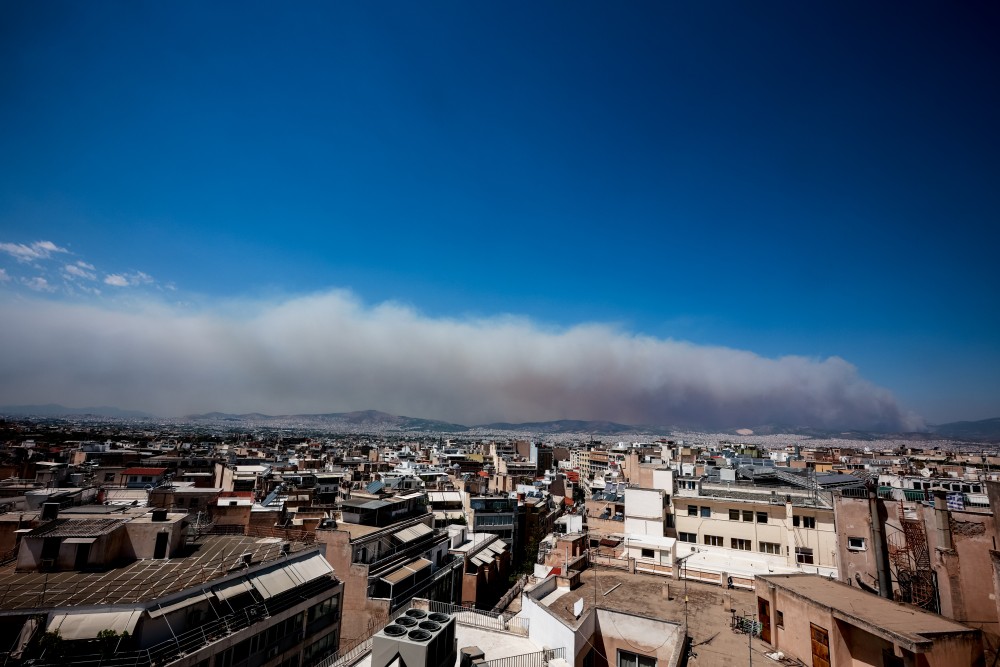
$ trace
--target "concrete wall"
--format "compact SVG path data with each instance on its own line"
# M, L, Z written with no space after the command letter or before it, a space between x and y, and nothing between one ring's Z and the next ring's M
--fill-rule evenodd
M856 585L856 575L860 575L861 580L868 585L878 589L878 577L873 540L872 522L868 499L835 496L834 502L837 532L838 576L841 581ZM849 537L865 537L867 547L863 550L849 550Z
M121 557L140 559L150 559L154 558L157 535L163 531L170 535L168 542L167 556L174 554L184 542L185 537L183 529L185 514L170 513L167 521L151 521L148 515L128 522L125 526L127 540L122 546Z
M801 598L781 590L758 587L758 596L769 600L771 605L771 644L778 650L807 664L812 664L811 623L826 630L829 637L831 667L852 667L861 665L882 666L882 649L888 649L904 659L904 665L916 667L953 667L958 665L983 666L983 654L981 642L975 634L933 637L933 645L930 651L923 653L911 653L904 648L872 633L856 624L835 619L830 611ZM783 615L783 627L777 627L777 614L780 610Z
M696 533L698 546L706 546L705 535L711 535L723 537L723 548L731 549L733 538L750 540L750 552L760 554L760 542L776 543L782 546L780 556L788 566L796 566L795 547L808 547L813 549L814 566L834 568L837 562L837 534L832 510L817 508L804 508L787 505L774 505L767 502L743 502L712 497L674 497L676 532ZM793 515L814 517L815 528L794 527ZM767 512L768 523L757 523L756 512ZM740 510L740 520L729 520L729 509ZM689 516L687 512L688 504L699 507L697 516ZM711 517L701 517L700 507L710 507ZM742 521L742 511L752 511L752 521ZM804 567L809 571L814 571L808 566Z
M618 651L655 657L657 661L657 667L673 667L679 663L683 644L683 630L680 624L597 608L596 619L596 631L592 641L614 667L618 664ZM595 658L601 659L595 653Z
M564 648L567 661L576 666L580 666L583 656L582 651L585 641L577 642L577 633L537 601L556 589L556 577L550 577L522 594L522 608L520 615L529 619L529 639L538 645L553 648ZM586 638L592 634L593 622L591 620L591 632ZM579 649L581 655L577 655Z
M655 520L662 522L665 516L667 509L664 499L664 491L645 488L626 488L624 493L625 501L625 515L629 517Z
M990 552L996 545L993 516L981 513L952 511L945 513L952 544L952 549L943 548L941 535L928 530L928 541L932 548L931 560L937 576L942 615L981 629L991 637L991 646L997 646L1000 641L1000 625L997 617L996 590L988 585L989 579L983 575L992 571ZM931 508L922 508L926 527L933 519L929 516L935 511Z

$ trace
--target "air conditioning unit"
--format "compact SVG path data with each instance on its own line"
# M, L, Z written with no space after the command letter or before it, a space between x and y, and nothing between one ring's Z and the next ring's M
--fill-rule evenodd
M452 667L455 663L457 655L457 638L455 634L455 621L453 616L441 613L429 613L423 610L411 608L373 637L371 667L389 667L397 658L407 667Z
M273 647L268 650L267 654L267 658L269 659L275 657L279 652L279 648L277 647Z
M55 565L56 559L49 558L47 559L40 559L39 564L39 569L44 570L51 570L55 569Z

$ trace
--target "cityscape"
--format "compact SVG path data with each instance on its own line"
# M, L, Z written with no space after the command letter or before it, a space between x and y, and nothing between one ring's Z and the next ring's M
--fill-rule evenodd
M0 554L0 609L9 665L115 665L380 665L516 665L600 664L611 653L640 664L816 664L814 660L873 655L884 664L982 664L996 655L1000 631L996 578L982 576L996 571L1000 461L996 440L912 439L855 440L794 435L648 434L643 440L565 432L552 437L400 429L398 417L372 411L349 415L366 426L330 430L255 416L198 415L177 424L158 419L88 415L7 416L0 426ZM413 634L430 621L434 635Z
M996 268L1000 211L1000 4L906 3L445 2L30 2L11 0L0 8L0 667L996 667L1000 662L1000 276Z

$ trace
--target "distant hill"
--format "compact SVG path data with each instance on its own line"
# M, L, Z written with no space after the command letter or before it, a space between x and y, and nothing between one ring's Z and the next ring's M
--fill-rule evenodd
M480 425L474 428L489 430L521 431L537 433L565 434L570 433L608 435L655 432L666 432L662 429L627 425L608 421L566 420L555 420L555 421L521 423L495 423Z
M259 413L233 414L216 412L184 416L185 420L200 422L208 421L253 422L287 423L291 422L315 428L324 428L351 427L355 429L414 431L450 433L468 431L468 426L440 421L393 415L375 410L366 410L342 413L297 414L291 415L267 415Z
M699 432L703 429L623 424L605 420L560 420L516 423L498 422L470 426L438 420L395 415L375 409L349 412L281 415L254 413L235 414L220 412L187 415L174 421L193 423L222 422L264 425L280 428L298 427L350 431L388 431L461 434L474 430L520 432L527 434L573 434L610 436L632 434L666 435L674 431ZM926 432L892 434L856 431L840 431L785 424L752 425L747 427L754 435L795 434L817 439L836 438L859 440L883 439L888 435L916 441L940 438L975 441L1000 442L1000 417L975 421L961 421L929 426ZM107 406L72 408L57 404L0 406L0 416L53 418L76 417L90 417L114 419L159 419L153 414ZM727 432L740 437L735 428L715 432Z
M57 404L36 405L0 406L0 415L43 417L55 418L71 416L91 416L121 419L142 419L155 418L151 414L139 411L122 409L108 406L96 407L72 408Z
M974 421L961 421L929 426L929 430L936 435L950 438L995 441L1000 441L1000 417Z

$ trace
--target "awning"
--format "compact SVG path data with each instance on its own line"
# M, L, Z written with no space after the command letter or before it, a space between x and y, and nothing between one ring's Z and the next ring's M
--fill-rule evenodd
M417 524L394 533L393 536L402 543L406 543L414 541L429 534L433 533L433 529L425 524Z
M266 599L270 598L292 589L299 585L286 570L283 566L264 572L250 575L249 579L254 588Z
M299 584L303 584L325 575L333 573L333 569L324 556L320 553L316 553L305 559L298 561L289 563L289 566L292 570L294 574L299 580Z
M58 632L60 637L65 640L94 639L102 630L112 630L118 633L133 632L143 610L136 609L127 611L113 612L93 612L69 614L65 613L53 613L47 627L47 632Z
M63 544L91 544L96 542L96 538L90 537L71 537L63 540Z
M199 594L152 609L148 610L149 618L157 618L164 615L187 607L197 603L202 602L208 599L207 594Z
M421 572L426 569L430 568L432 564L430 560L422 558L403 566L380 578L390 584L395 584L414 574Z
M479 566L485 565L493 561L496 555L491 551L484 549L484 550L472 556L470 560L474 563Z
M484 549L489 551L495 554L500 554L507 550L508 546L503 540L497 539L484 547Z
M219 600L224 600L250 591L252 588L249 583L241 578L233 581L227 582L218 586L214 593Z
M20 658L34 636L40 624L40 618L36 616L32 616L27 619L23 625L11 651L10 656L14 658Z

